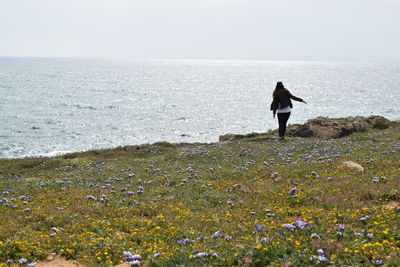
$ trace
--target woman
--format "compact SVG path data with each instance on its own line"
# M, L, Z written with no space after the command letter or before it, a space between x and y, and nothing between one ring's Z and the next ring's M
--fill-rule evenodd
M273 118L275 118L276 113L278 113L279 131L279 136L282 141L285 137L286 125L291 113L291 110L293 107L291 99L307 104L304 100L291 94L288 89L285 88L282 82L277 82L276 88L273 93L273 101L270 108L273 112Z

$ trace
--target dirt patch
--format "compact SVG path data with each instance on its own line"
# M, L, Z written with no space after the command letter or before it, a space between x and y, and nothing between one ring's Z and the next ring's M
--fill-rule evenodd
M387 204L382 206L385 208L388 209L393 209L400 208L400 202L395 201L391 201Z
M37 263L37 267L82 267L86 265L84 265L76 261L70 260L68 260L60 256L56 256L52 259L41 261Z

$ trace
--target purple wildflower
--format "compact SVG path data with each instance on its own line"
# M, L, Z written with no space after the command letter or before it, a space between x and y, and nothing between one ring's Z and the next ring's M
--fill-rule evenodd
M228 241L230 241L232 238L232 236L227 235L226 237L225 235L225 239Z
M29 263L29 265L28 263L26 267L35 267L36 265L36 263Z
M157 258L162 254L159 253L155 253L153 256L153 258Z
M296 229L296 227L290 224L284 224L284 227L289 230L292 231Z
M375 260L371 262L373 263L373 264L377 266L380 265L384 264L383 263L383 261L381 260Z
M10 259L5 262L8 264L14 263L13 262L13 260L10 260Z
M200 252L196 254L193 256L193 258L198 259L203 259L209 256L209 254L205 252Z
M177 241L178 243L178 244L182 245L191 244L189 243L194 243L194 241L187 238L183 238L183 239Z
M217 253L213 253L212 252L211 257L216 258L218 258L218 254Z
M374 177L373 180L374 183L379 183L379 178L378 177Z
M369 233L366 235L367 238L372 239L373 237L373 235Z
M29 261L27 259L23 258L22 258L18 260L18 264L22 265L27 263Z
M49 236L51 237L55 237L56 235L56 233L50 233Z
M260 232L260 231L264 231L265 229L258 224L254 224L256 225L254 226L256 230Z
M227 201L227 204L232 207L234 207L234 205L232 201Z
M344 224L339 224L338 229L340 230L344 230L346 228Z
M293 189L289 190L288 194L292 196L294 196L296 194L297 190L297 188L291 188Z
M319 256L318 259L319 262L325 262L330 261L324 256Z
M274 217L276 215L272 213L267 213L266 216L269 217Z
M367 215L359 219L360 221L364 221L370 218L371 217Z
M212 235L212 238L216 239L215 238L223 237L223 235L218 231L216 232Z
M143 193L144 191L144 187L143 186L139 186L137 192L138 193Z
M133 254L129 251L125 251L123 252L124 258L124 260L127 261L132 261L133 259Z
M133 255L132 259L134 260L141 261L141 256L137 254L136 254L134 255Z
M357 232L356 232L353 234L359 237L362 237L362 234Z
M318 249L317 252L319 256L325 256L325 254L323 250L322 249Z
M95 200L96 198L94 196L90 195L85 197L87 198L85 199Z
M314 233L312 235L311 233L311 238L321 239L320 238L320 236L318 234Z
M309 224L303 221L295 221L295 225L297 228L304 229L306 225L307 226Z

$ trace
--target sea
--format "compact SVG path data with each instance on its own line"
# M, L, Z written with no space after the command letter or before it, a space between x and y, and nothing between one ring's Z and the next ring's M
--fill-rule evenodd
M217 142L219 135L230 133L241 134L266 131L277 128L277 120L273 118L270 109L272 93L277 81L282 81L292 94L306 100L308 105L295 101L289 123L303 123L310 119L320 116L333 118L337 117L381 115L392 120L400 120L400 62L315 62L216 60L148 60L72 58L0 58L0 158L46 157L72 152L164 141L173 143L188 142Z

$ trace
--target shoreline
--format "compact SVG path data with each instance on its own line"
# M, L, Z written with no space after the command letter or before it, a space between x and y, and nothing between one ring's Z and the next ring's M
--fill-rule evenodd
M369 128L385 129L391 126L400 125L400 120L396 120L392 121L379 115L373 115L369 117L355 116L336 118L318 117L313 119L309 119L305 124L288 124L287 135L289 137L302 137L307 138L311 137L324 138L339 138L347 135L353 133L366 131ZM127 147L132 147L149 146L161 144L167 144L173 146L196 145L210 145L222 142L245 139L257 139L272 140L277 139L277 128L263 133L256 133L256 132L244 134L239 134L229 133L219 136L219 141L215 142L176 142L159 141L152 143L146 143L130 145L126 145L111 147L97 148L79 151L74 151L62 153L50 152L46 154L53 154L51 155L25 156L11 158L0 158L0 160L26 159L37 158L46 158L61 157L65 155L80 153L84 153L93 151L112 150ZM358 125L353 126L353 128L346 130L346 134L341 136L340 134L325 133L331 131L332 133L332 128L337 128L337 123L341 127L345 127L344 124L353 123L354 125L354 120L361 119L363 124L371 118L378 118L377 125L362 125L362 128ZM302 127L310 128L309 124L316 120L320 120L317 123L325 127L323 135L317 133L299 134L296 135L295 131ZM360 124L359 120L357 123Z

